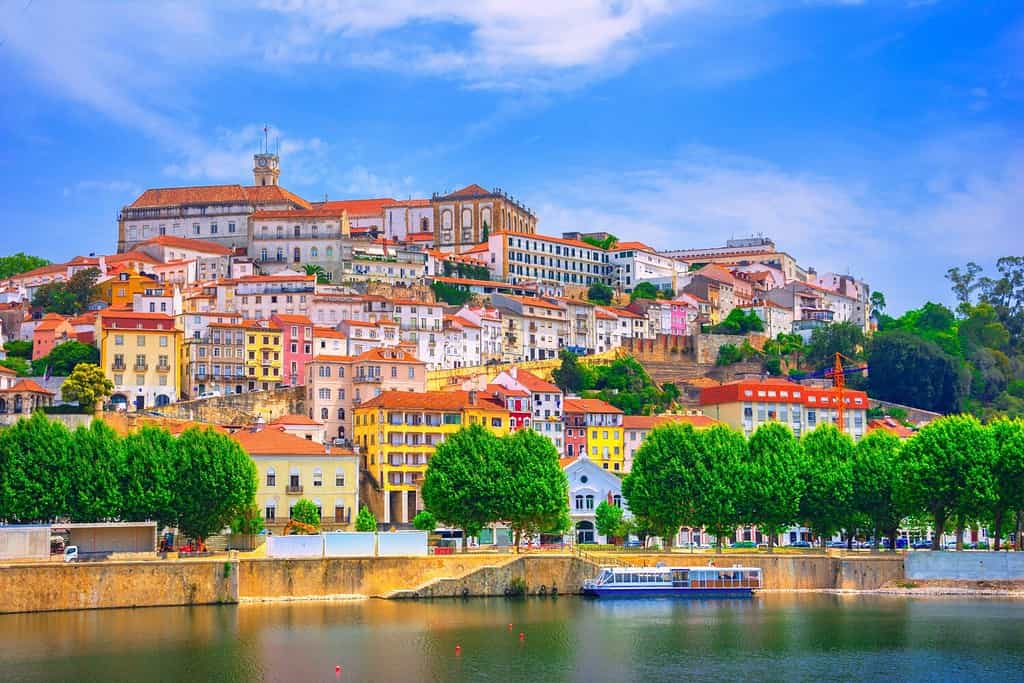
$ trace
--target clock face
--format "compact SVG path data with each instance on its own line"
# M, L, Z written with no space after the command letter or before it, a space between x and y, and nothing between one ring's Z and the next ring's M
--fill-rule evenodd
M258 161L258 165L261 167L266 167L269 161L265 158L260 158Z

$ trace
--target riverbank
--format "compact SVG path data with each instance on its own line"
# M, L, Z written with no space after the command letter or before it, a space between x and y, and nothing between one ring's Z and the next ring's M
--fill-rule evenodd
M576 555L548 553L506 554L469 553L449 556L285 559L227 556L205 559L82 563L22 563L0 566L0 613L101 609L109 608L274 602L347 601L371 598L404 599L503 596L512 587L522 587L528 595L579 594L584 581L595 576L601 565L627 562L635 566L704 564L757 566L762 569L765 591L905 595L958 595L1024 597L1023 583L982 581L943 582L908 579L903 555L862 556L738 554L693 556L677 554L593 554L583 558Z

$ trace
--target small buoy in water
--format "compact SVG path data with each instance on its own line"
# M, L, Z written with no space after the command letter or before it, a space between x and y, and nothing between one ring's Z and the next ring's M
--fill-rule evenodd
M457 656L461 654L461 646L457 644L455 647L455 652L456 656Z
M335 671L336 675L340 675L342 671L342 667L340 665L336 665L335 667Z
M524 632L520 632L519 634L519 638L520 640L524 640L525 638L525 634Z
M510 623L508 625L508 630L510 630L511 631L513 627L513 625L514 624Z

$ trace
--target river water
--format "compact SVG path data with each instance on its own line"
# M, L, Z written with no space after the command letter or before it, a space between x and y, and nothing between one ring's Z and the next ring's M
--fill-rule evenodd
M598 681L909 680L1024 681L1024 601L769 593L750 600L712 601L654 600L593 601L580 598L480 599L409 602L373 600L342 603L301 603L90 611L0 616L0 681L220 681L228 683L263 681Z

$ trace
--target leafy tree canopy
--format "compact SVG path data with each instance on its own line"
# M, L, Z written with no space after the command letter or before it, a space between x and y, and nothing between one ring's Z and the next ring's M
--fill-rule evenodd
M50 264L50 261L36 256L28 255L22 252L11 255L0 257L0 279L6 279L14 275L27 272Z
M300 498L293 506L290 515L291 519L296 521L319 529L321 522L321 517L320 512L314 503L308 499L304 498Z
M102 369L97 365L86 363L81 363L75 366L61 387L62 396L65 401L77 402L81 407L92 410L97 403L112 395L115 386L105 375Z
M594 283L588 288L587 299L593 303L603 305L610 305L615 291L609 286L603 283Z
M58 376L69 376L76 366L82 363L93 364L98 364L100 360L99 349L92 345L82 343L76 340L71 340L55 346L48 355L33 362L33 372L37 375L44 375L49 367L50 374Z
M356 531L361 532L373 532L377 531L377 520L373 514L366 505L362 505L358 513L356 520Z
M631 301L635 301L639 299L658 299L658 290L652 283L644 281L637 284L633 289L631 293Z
M442 301L450 305L457 306L461 306L470 300L472 296L471 292L467 289L441 282L434 281L431 286L437 300Z

